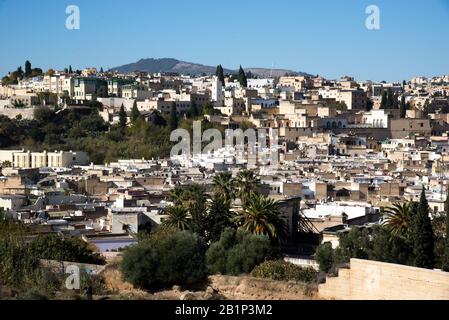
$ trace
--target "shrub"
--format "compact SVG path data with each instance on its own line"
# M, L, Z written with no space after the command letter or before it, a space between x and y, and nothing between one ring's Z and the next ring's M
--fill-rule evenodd
M204 253L204 245L201 239L195 234L185 231L176 233L163 239L159 242L145 241L140 243L125 250L121 268L124 279L137 287L149 289L154 288L196 283L204 279L206 275L206 271Z
M316 270L310 267L305 268L282 260L275 260L271 261L266 261L255 267L251 273L252 276L260 278L266 278L274 280L283 281L293 281L304 282L308 283L316 280L317 274Z
M317 262L318 262L320 271L327 272L329 272L332 267L333 267L334 263L334 252L332 246L330 242L326 242L322 244L316 249L315 258Z
M82 289L87 287L91 287L94 294L99 295L107 293L107 288L104 277L102 275L85 273L87 272L83 271L80 274L80 288Z
M49 300L49 298L45 295L46 294L39 291L39 290L35 288L32 288L22 293L20 293L14 298L17 300L24 300L28 301L33 300Z
M44 259L62 261L66 261L83 263L104 264L105 262L104 258L97 253L93 252L93 251L86 242L78 238L71 238L65 239L53 234L49 235L41 236L34 240L30 245L30 249L34 256L35 256L39 259Z
M0 243L0 285L8 285L14 287L20 287L27 282L33 281L35 271L39 265L39 261L32 255L29 252L25 246L20 244L3 242L5 243Z
M254 235L246 231L230 229L227 229L222 233L219 241L212 243L206 254L206 261L209 272L213 274L225 274L238 275L244 273L250 273L253 268L265 260L270 259L277 256L277 250L273 248L268 237L259 235Z

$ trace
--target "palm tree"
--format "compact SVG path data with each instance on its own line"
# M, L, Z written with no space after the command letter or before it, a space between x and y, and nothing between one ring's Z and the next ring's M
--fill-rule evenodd
M235 182L237 190L236 195L241 201L243 206L246 204L251 195L257 191L259 180L252 170L243 170L236 176Z
M226 201L230 201L234 196L234 189L232 175L230 172L222 172L214 176L213 181L214 187L214 191L215 195L219 196L226 200Z
M181 186L177 186L169 191L169 200L173 202L176 205L180 205L182 204L185 191Z
M208 203L207 210L204 221L205 225L205 238L207 243L211 243L219 240L222 233L227 227L232 227L230 205L230 201L224 199L224 197L217 195L213 195L211 201Z
M403 203L397 203L393 204L390 208L386 209L385 212L386 216L383 224L394 234L404 236L410 231L411 225L411 202L405 202Z
M197 184L192 184L187 187L184 192L182 206L186 209L188 213L191 217L191 223L190 225L191 231L202 235L205 233L204 226L204 216L206 209L206 198L204 192L204 188Z
M233 219L237 226L254 234L259 235L264 235L268 236L273 240L285 239L286 233L286 225L284 219L280 217L279 203L273 199L265 197L262 195L252 193L249 197L244 207Z
M201 185L197 184L191 184L186 187L184 191L185 192L184 196L184 200L188 200L192 201L197 200L201 200L205 198L204 193L204 189Z
M190 220L188 216L188 211L185 207L178 205L176 206L171 206L167 208L166 213L168 217L163 221L162 225L165 227L174 227L181 231L188 230L190 226Z

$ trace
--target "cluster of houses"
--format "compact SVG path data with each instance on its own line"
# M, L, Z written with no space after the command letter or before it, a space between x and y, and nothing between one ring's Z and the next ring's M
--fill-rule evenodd
M135 104L143 116L156 110L163 114L169 114L174 104L179 114L184 114L194 105L200 110L209 104L218 112L207 116L208 120L234 129L243 123L250 124L256 129L276 129L279 152L278 165L274 173L265 170L261 164L254 168L261 181L260 192L279 201L289 228L289 236L292 243L299 239L298 233L314 234L317 243L330 240L334 246L338 246L338 235L356 226L368 226L382 222L382 211L394 203L418 199L424 184L432 216L439 215L443 210L449 183L448 167L449 155L449 76L429 78L417 77L408 82L394 83L357 81L350 77L330 81L319 76L285 76L273 78L249 78L245 87L228 77L223 80L216 76L193 76L174 74L151 74L140 72L125 74L114 72L99 73L94 69L88 69L80 76L62 72L19 81L17 85L0 87L0 114L13 117L35 106L39 92L52 93L62 106L78 105L94 99L102 103L104 108L98 111L105 121L116 123L121 105L130 113ZM26 223L34 233L57 232L80 237L95 244L106 255L135 242L138 231L159 225L163 220L170 190L178 185L197 183L210 190L214 174L228 170L235 175L247 165L237 161L234 151L226 148L197 158L147 159L123 159L115 163L90 164L85 152L31 152L24 150L0 150L0 161L4 164L0 181L0 206L12 216ZM308 246L292 245L292 254L305 255L314 252ZM395 100L395 107L386 108L382 100L386 93ZM15 108L11 101L22 101L20 109ZM398 107L401 103L407 106L405 111Z

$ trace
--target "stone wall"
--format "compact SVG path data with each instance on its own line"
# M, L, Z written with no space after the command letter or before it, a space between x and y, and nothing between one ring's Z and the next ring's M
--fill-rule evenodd
M3 115L8 117L12 119L14 119L20 114L22 117L22 119L26 119L31 120L34 118L34 108L32 107L22 108L18 108L6 107L6 103L0 103L0 115Z
M81 270L79 271L84 271L89 274L98 274L102 272L106 267L103 265L88 264L82 263L62 261L51 260L47 260L41 259L40 262L41 267L44 268L50 269L52 272L60 274L65 274L68 269L68 267L72 266L76 266Z
M326 299L349 300L438 300L449 299L449 272L444 272L437 270L431 270L401 265L365 260L355 259L351 259L349 269L340 269L337 277L328 277L325 283L319 285L318 297Z
M248 276L237 276L215 275L209 277L209 285L220 294L227 299L236 300L305 300L314 299L315 291L313 285L308 285L304 283L287 282L256 278Z

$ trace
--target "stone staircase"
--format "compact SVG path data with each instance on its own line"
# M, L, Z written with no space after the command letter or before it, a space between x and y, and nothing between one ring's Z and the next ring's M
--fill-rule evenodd
M449 272L445 272L438 270L432 270L401 265L374 261L355 259L351 259L350 268L339 268L337 277L327 277L325 283L319 285L318 290L318 297L324 299L349 300L445 300L449 299Z

